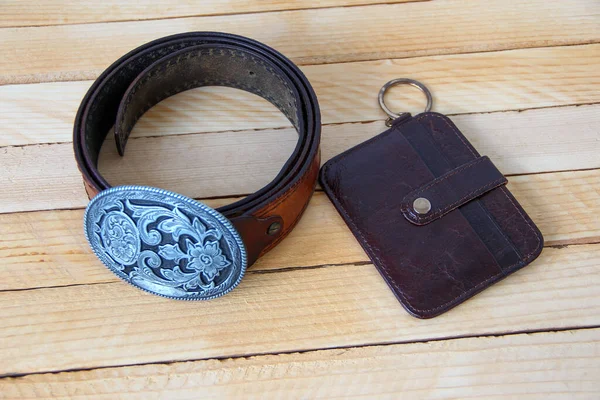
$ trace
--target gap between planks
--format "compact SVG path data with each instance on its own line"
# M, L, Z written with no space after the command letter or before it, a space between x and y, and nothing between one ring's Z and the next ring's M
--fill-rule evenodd
M19 374L57 370L221 357L246 354L275 353L333 347L348 347L378 343L407 342L465 336L502 335L510 332L551 330L600 325L600 301L595 290L600 283L599 245L583 245L558 249L546 248L538 260L442 316L428 320L418 320L404 311L373 266L341 266L267 274L251 274L228 296L206 303L166 301L128 286L122 282L20 292L9 292L0 294L0 333L4 339L0 344L1 374Z
M82 222L83 210L48 211L6 214L0 216L0 257L3 261L2 272L11 279L0 280L0 290L6 291L39 287L118 282L117 278L100 264L89 248L82 232ZM600 188L600 169L595 170L519 176L510 178L509 188L539 227L545 238L546 246L557 246L595 243L600 241L600 191L589 188ZM255 272L332 265L368 263L368 258L325 194L319 191L313 197L310 204L298 225L282 243L259 260L251 270ZM208 205L215 207L232 202L234 198L205 201ZM308 253L302 249L312 249Z
M377 94L381 86L390 79L406 76L420 80L430 88L434 96L434 110L446 114L479 113L561 106L600 102L600 78L596 67L600 62L600 45L529 49L473 54L311 66L302 68L314 87L320 102L323 124L385 120L385 115L377 103ZM217 87L205 87L190 90L164 100L147 112L134 128L134 135L155 136L206 132L289 127L289 122L276 107L259 97L240 90ZM0 121L4 133L0 139L0 146L45 143L66 142L71 140L73 121L79 104L90 84L89 81L0 86ZM385 98L392 110L419 112L423 109L423 98L414 88L396 87Z
M0 60L0 83L26 83L57 80L91 79L123 54L147 41L175 33L200 30L222 30L254 38L275 48L299 64L315 64L460 53L466 53L557 45L592 43L600 41L600 31L595 19L600 13L600 5L595 0L586 0L574 3L539 0L515 3L502 0L490 0L485 2L471 1L464 2L442 1L297 11L216 17L203 17L150 21L123 22L26 28L5 28L0 30L0 53L4 55ZM402 23L398 24L398 15L409 15Z
M100 367L74 369L52 370L31 373L15 374L8 374L0 376L0 385L3 381L15 382L23 378L29 378L44 375L66 375L76 373L116 369L161 366L172 366L180 364L191 364L209 362L231 362L235 363L255 359L260 359L266 357L276 357L297 356L310 355L315 353L335 351L339 355L349 351L376 349L388 346L430 345L439 342L451 342L459 340L501 338L503 339L525 335L529 336L543 334L561 334L565 332L574 333L589 331L597 331L600 333L600 325L596 326L576 327L565 327L560 329L548 330L534 330L509 332L501 334L483 334L475 336L466 335L454 337L450 337L427 339L404 342L398 342L376 343L353 346L344 346L309 349L300 351L292 350L284 352L274 353L257 353L219 357L195 359L187 359L175 361L168 361L134 364L128 364Z
M0 16L0 28L47 27L45 26L83 24L103 22L128 22L211 16L241 15L288 11L303 11L317 9L415 2L431 0L336 0L314 1L289 0L263 1L231 0L225 2L221 0L204 1L199 3L195 2L181 2L175 7L165 7L165 3L171 4L163 0L146 1L142 9L136 3L109 1L100 2L90 1L85 2L69 0L48 0L40 4L30 4L12 0L6 0L3 4L3 12Z
M523 334L498 338L470 338L434 342L328 350L230 359L146 365L29 376L0 380L0 386L7 399L74 397L85 396L92 399L122 397L148 400L169 397L196 399L205 397L216 398L283 398L292 397L321 398L369 398L407 395L432 398L462 398L480 396L487 399L504 398L508 395L524 398L534 393L547 399L562 398L566 391L571 396L600 394L600 384L592 378L600 374L600 329L549 333ZM547 382L549 373L553 382Z
M142 137L129 141L126 157L119 157L111 142L103 147L100 159L100 170L111 184L141 184L170 190L195 198L213 198L253 192L273 179L296 143L296 133L291 127L287 129L196 135ZM596 129L600 121L600 105L593 105L514 112L454 116L453 120L481 154L488 155L505 175L526 174L556 170L567 170L599 168L600 132ZM6 189L0 193L0 213L56 209L83 208L88 202L80 174L75 164L71 143L63 144L0 148L0 185ZM322 145L322 161L326 160L386 129L382 121L368 123L323 126Z

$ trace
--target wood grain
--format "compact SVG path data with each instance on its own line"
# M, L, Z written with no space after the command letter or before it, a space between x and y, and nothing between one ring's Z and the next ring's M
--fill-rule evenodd
M254 192L274 178L295 145L296 132L290 129L217 133L213 134L147 137L129 140L126 157L119 157L112 142L103 146L100 162L100 170L111 184L142 184L171 190L195 198L222 196L233 196ZM600 119L600 105L575 107L541 109L524 112L455 116L453 120L480 152L489 155L504 174L523 174L547 171L600 168L600 131L596 128ZM5 173L0 175L0 185L7 190L0 191L0 212L13 212L84 207L88 202L70 143L0 148L0 167ZM322 161L326 160L386 129L382 121L363 124L324 125L322 141Z
M491 0L483 2L472 0L458 2L441 0L441 1L266 13L126 22L22 28L3 28L0 34L0 83L25 83L61 80L91 79L95 77L112 62L133 48L153 39L176 33L201 30L225 31L251 37L274 47L299 64L327 63L501 50L507 49L592 43L600 41L600 28L596 20L600 12L600 4L594 0L585 0L574 2L550 2L543 0L534 0L526 2L507 2L503 0ZM528 75L526 67L521 65L521 75ZM481 68L469 68L473 72L480 72Z
M11 278L0 281L0 290L10 290L119 281L116 277L101 265L88 246L82 231L83 210L45 211L46 212L0 214L0 259L4 260L0 268L0 274ZM516 176L511 178L509 187L542 231L547 246L580 243L596 243L600 241L600 170ZM251 271L260 271L294 267L309 267L317 265L369 262L368 258L324 193L318 192L314 196L302 219L286 240L257 262ZM209 205L214 207L233 201L233 199L206 200Z
M477 113L600 102L600 75L597 67L600 63L600 45L577 46L519 50L487 53L310 66L302 68L316 90L321 107L323 124L384 120L386 116L377 104L377 94L383 83L400 76L408 76L423 81L434 94L434 110L446 114ZM154 136L219 131L273 128L289 126L289 122L274 106L259 97L234 89L210 87L191 90L167 99L150 110L135 127L134 136ZM76 111L90 81L0 86L0 123L3 127L0 146L71 141L72 126ZM392 109L419 112L423 109L423 100L419 92L407 87L392 89L385 99ZM547 124L552 121L566 127L573 123L573 130L595 131L599 116L597 109L590 109L589 113L582 116L575 112L569 122L569 115L548 113L543 117Z
M0 389L8 399L38 399L63 398L110 399L119 398L152 400L168 398L187 399L214 398L250 399L317 398L332 399L336 398L386 399L409 398L467 398L504 399L508 396L521 399L537 398L552 399L593 399L600 391L600 335L600 329L515 335L496 338L470 338L433 342L318 351L230 359L104 369L99 370L28 376L0 381Z
M35 2L4 1L0 7L0 271L0 398L260 398L471 398L597 398L600 394L600 196L600 1L588 0L571 2L444 0L398 4L407 0L242 1L236 0L167 3L162 0L145 2L51 0ZM122 54L147 41L170 34L196 30L219 30L250 36L275 47L300 65L316 89L323 113L323 161L383 130L384 115L376 103L376 93L386 80L404 76L421 80L434 92L434 110L450 115L482 154L489 155L503 172L510 175L510 188L543 232L547 246L537 261L437 319L417 320L404 311L322 191L315 194L304 217L290 236L249 270L240 287L224 298L202 303L170 301L146 294L121 282L92 255L82 235L82 209L88 202L73 158L70 140L75 112L92 79ZM116 157L111 142L102 151L101 170L112 183L143 183L175 190L194 197L221 196L206 202L215 208L259 187L272 178L294 144L295 134L284 117L266 100L232 89L210 87L191 90L168 99L150 110L136 127L125 158ZM392 109L420 112L423 98L410 88L394 88L386 98Z
M48 0L37 3L31 3L14 0L3 0L0 15L0 27L15 27L71 24L158 19L212 15L224 15L259 12L363 5L367 4L396 3L407 1L427 1L425 0L318 0L267 0L255 1L239 0L179 1L175 3L164 0L157 0L145 1L143 4L113 0L99 2L95 1L60 0Z
M187 302L169 301L141 291L122 282L6 292L0 293L0 360L0 374L14 374L156 362L296 351L334 347L446 338L464 335L500 334L510 332L596 326L600 325L600 297L596 294L600 280L600 244L547 248L536 261L452 311L430 320L419 320L409 315L400 305L373 265L346 265L268 273L249 273L237 289L226 296L209 302Z
M530 216L538 225L543 232L547 245L562 245L566 244L600 242L600 170L513 176L509 178L509 188Z

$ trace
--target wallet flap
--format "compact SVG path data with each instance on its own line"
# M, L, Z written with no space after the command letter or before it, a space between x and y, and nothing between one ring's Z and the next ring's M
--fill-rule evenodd
M486 155L475 159L440 176L406 195L403 200L401 209L404 216L408 221L416 225L425 225L438 218L499 186L507 183L506 179Z

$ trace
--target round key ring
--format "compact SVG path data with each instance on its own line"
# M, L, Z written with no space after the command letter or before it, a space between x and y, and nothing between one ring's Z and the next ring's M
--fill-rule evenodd
M424 112L429 112L432 107L432 95L425 85L418 81L406 78L399 78L390 81L383 85L379 92L378 97L379 104L382 109L389 117L386 121L386 126L391 126L393 121L398 118L410 115L408 112L396 113L392 112L386 105L384 101L384 95L388 89L394 86L403 84L412 86L422 91L426 97L427 103Z

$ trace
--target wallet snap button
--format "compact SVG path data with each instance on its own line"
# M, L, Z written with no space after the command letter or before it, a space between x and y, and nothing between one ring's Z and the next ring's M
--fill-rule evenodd
M413 208L416 213L421 214L427 214L431 209L431 204L429 200L425 198L420 197L420 198L415 199L413 203Z

